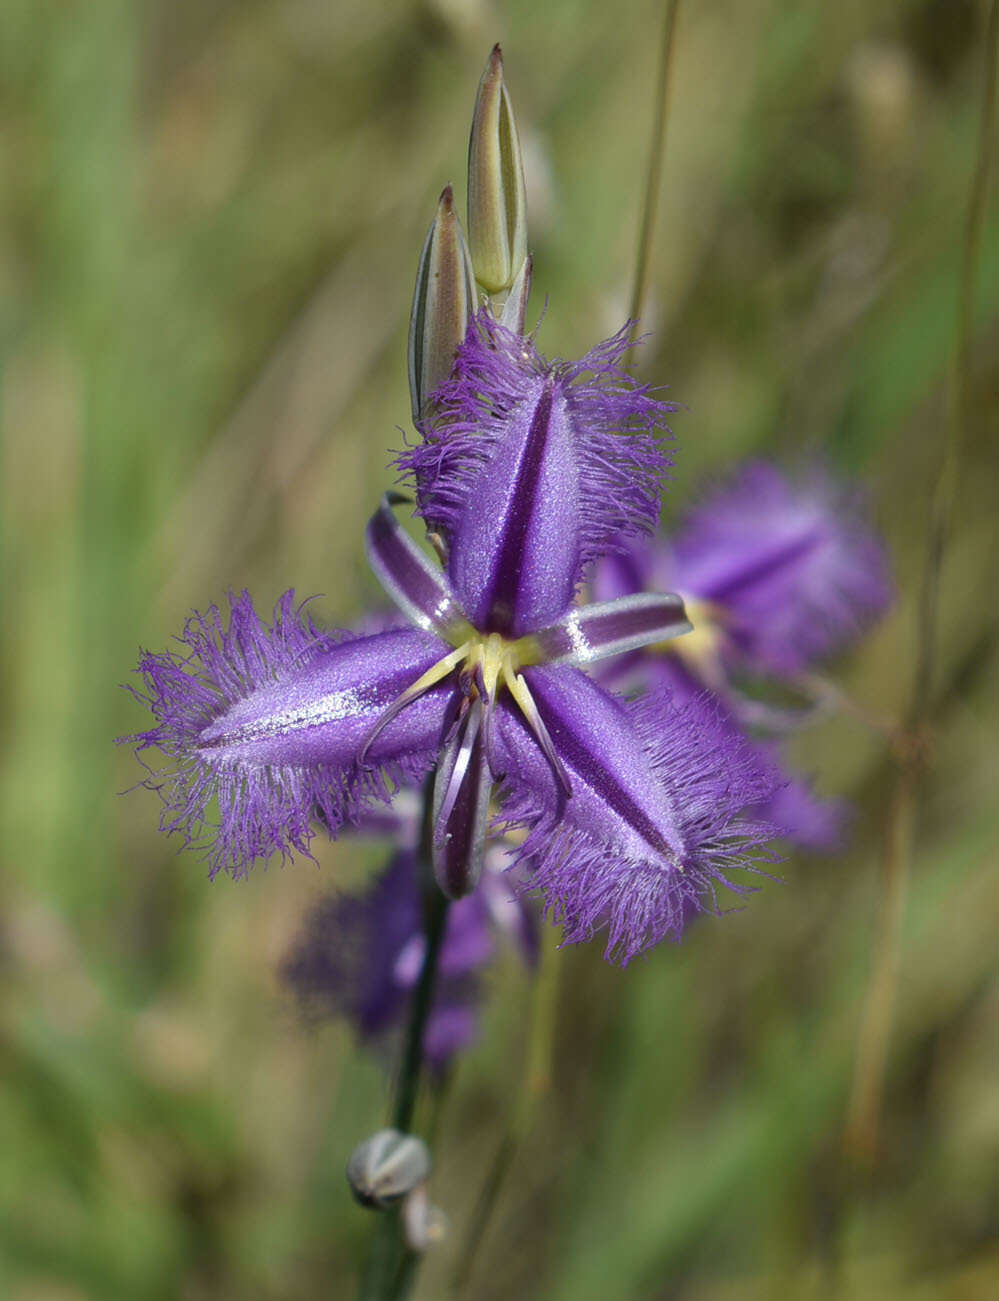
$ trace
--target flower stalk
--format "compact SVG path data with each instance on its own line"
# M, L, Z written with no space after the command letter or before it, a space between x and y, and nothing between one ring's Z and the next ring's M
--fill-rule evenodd
M629 317L636 327L643 314L647 296L663 167L671 80L670 76L675 25L680 0L667 0L664 16L659 58L656 103L646 176L646 180Z
M412 995L391 1120L394 1129L406 1134L411 1128L425 1059L424 1038L433 1002L450 901L435 885L425 852L420 865L423 893L425 949L419 980ZM373 1235L369 1257L362 1278L359 1301L395 1301L405 1295L419 1265L420 1254L406 1244L401 1211L393 1209L383 1212ZM424 847L431 830L432 791L425 791Z

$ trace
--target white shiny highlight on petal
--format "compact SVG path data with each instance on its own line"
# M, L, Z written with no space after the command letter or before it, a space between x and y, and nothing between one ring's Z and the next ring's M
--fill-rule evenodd
M371 691L350 688L338 691L255 718L230 729L225 728L225 715L211 730L211 734L203 737L203 745L233 745L263 740L333 723L357 716L376 703Z
M574 660L579 663L584 663L596 657L594 649L580 624L579 611L572 611L562 622L562 627L572 647L571 654Z

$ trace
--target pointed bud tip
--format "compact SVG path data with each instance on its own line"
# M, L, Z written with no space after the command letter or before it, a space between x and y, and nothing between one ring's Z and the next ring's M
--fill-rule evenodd
M453 210L453 203L454 199L452 186L449 182L441 192L439 199L439 210L449 212Z
M347 1164L347 1179L356 1200L368 1209L383 1209L399 1201L421 1185L431 1173L431 1156L426 1144L416 1136L393 1129L385 1129L375 1133L355 1148Z
M480 83L480 95L485 88L491 89L503 86L503 56L501 47L498 42L492 49L488 58Z

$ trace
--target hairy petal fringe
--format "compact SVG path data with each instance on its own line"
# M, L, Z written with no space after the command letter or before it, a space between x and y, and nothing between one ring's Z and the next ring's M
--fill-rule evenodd
M332 834L345 822L357 821L372 801L389 799L398 783L419 781L432 763L432 751L393 754L380 771L364 770L343 762L324 762L303 751L296 762L294 728L272 744L286 751L277 762L254 756L252 743L226 743L225 722L236 709L252 715L252 702L296 679L347 642L372 642L345 632L322 634L289 591L276 604L271 625L259 619L249 593L231 594L228 626L216 605L188 620L182 637L183 653L142 653L139 666L146 692L130 689L156 716L155 728L119 739L135 744L138 753L154 747L174 761L172 768L150 774L144 785L158 792L164 803L160 829L184 835L184 843L204 850L212 877L222 870L237 878L245 875L254 860L299 853L311 857L312 820L317 817ZM390 632L383 636L412 638L421 634ZM212 820L211 805L218 801L218 823Z
M732 877L735 871L767 876L762 865L778 861L768 844L778 833L774 825L751 809L769 799L779 784L778 774L705 696L676 705L661 692L626 705L656 788L654 799L670 808L682 849L672 860L650 853L635 854L632 840L622 834L620 845L593 835L569 799L559 813L538 796L537 786L512 774L507 780L501 817L504 826L524 826L530 830L514 861L527 871L527 888L541 890L547 916L563 927L563 943L585 942L600 930L607 930L606 957L623 965L664 938L679 940L687 921L697 912L721 913L720 890L728 890L741 899L759 887Z
M434 419L422 423L423 442L399 455L398 467L416 482L419 511L433 530L452 533L466 509L473 509L479 475L494 458L498 445L509 432L512 415L549 383L573 430L574 473L577 485L579 574L588 561L610 549L617 550L629 536L651 531L657 523L662 482L672 461L661 440L670 435L664 417L676 407L653 398L649 387L638 383L620 364L629 346L628 325L576 362L546 361L530 339L502 328L483 311L458 352L451 378L436 394Z

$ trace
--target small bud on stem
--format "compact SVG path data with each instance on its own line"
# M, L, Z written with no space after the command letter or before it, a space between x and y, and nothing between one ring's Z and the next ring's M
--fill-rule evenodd
M384 1129L375 1133L355 1148L347 1164L347 1178L355 1198L361 1205L375 1209L383 1209L398 1202L426 1181L431 1169L430 1151L421 1139L394 1129Z

